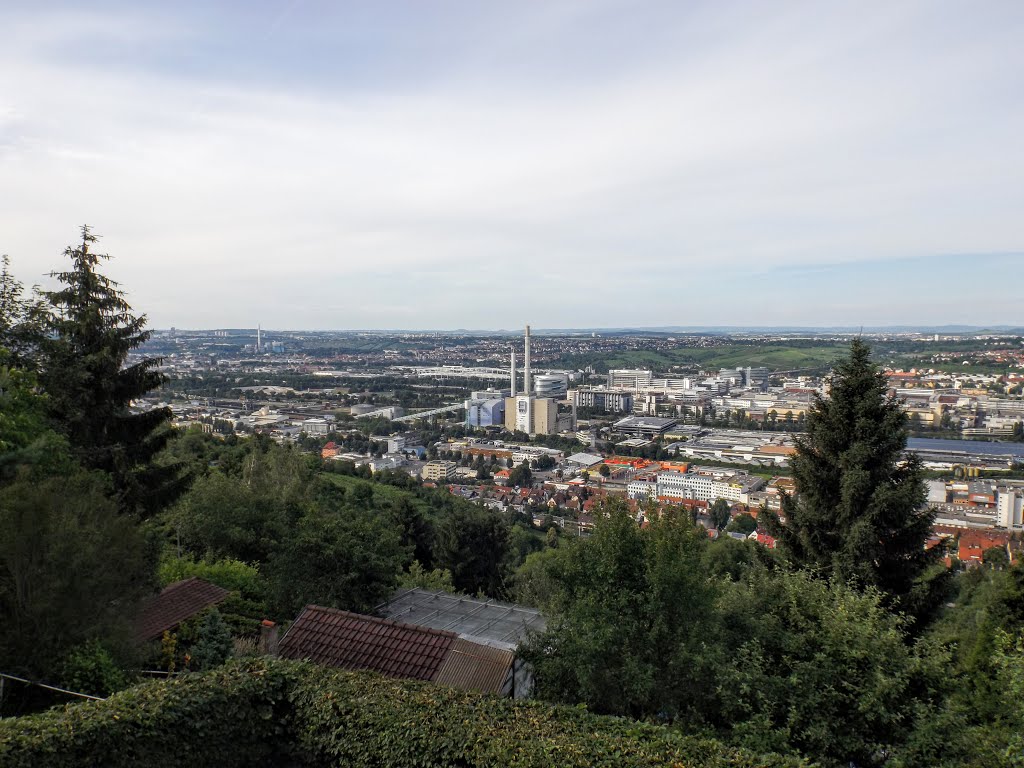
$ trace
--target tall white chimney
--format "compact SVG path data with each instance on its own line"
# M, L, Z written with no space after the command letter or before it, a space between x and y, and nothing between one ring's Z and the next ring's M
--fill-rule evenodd
M261 351L261 325L258 325L257 330L256 349L257 353Z
M524 374L524 393L528 396L532 395L533 390L532 385L530 367L531 363L530 356L530 327L528 324L525 329L525 351Z
M514 349L511 352L511 397L517 397L517 380L516 357Z

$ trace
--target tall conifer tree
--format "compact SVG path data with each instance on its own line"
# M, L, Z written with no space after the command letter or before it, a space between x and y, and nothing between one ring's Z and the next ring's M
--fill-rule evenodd
M0 257L0 349L3 355L3 364L24 369L35 369L35 357L44 334L44 323L46 315L45 302L35 295L30 298L24 296L25 290L21 282L17 280L10 271L10 262L8 256L4 255Z
M131 403L162 384L165 378L157 369L160 359L146 358L127 365L128 355L149 339L145 316L135 316L118 284L98 272L100 261L110 257L90 250L97 238L83 225L81 245L64 250L71 263L70 270L50 274L64 285L59 290L43 293L52 308L49 333L44 348L41 382L48 396L49 412L57 428L65 434L83 466L111 473L122 511L143 515L153 513L171 501L184 486L179 466L155 466L151 461L170 439L169 407L133 413Z
M914 455L905 455L908 418L898 401L888 393L886 377L870 359L870 347L859 338L851 344L850 356L834 368L829 398L819 397L807 415L807 434L797 440L797 453L791 462L798 495L782 498L783 525L773 513L768 515L769 527L793 563L824 575L833 575L862 587L873 586L885 592L896 606L916 614L920 610L918 581L939 553L924 550L934 516L924 505L926 497L920 463Z

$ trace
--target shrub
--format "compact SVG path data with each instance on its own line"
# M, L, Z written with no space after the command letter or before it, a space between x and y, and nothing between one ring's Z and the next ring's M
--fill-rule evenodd
M678 768L796 768L806 763L777 755L759 756L709 739L684 736L668 728L591 714L578 708L511 701L422 683L390 679L371 673L328 670L308 664L261 659L233 662L211 671L138 686L101 701L71 705L39 715L0 721L0 763L7 768L80 766L84 765L210 768L248 768L283 764L318 768L332 766L545 766L674 766Z
M0 721L0 764L7 768L67 768L94 765L114 768L145 765L150 768L177 766L222 768L269 764L283 742L288 667L269 664L255 663L218 668L210 672L143 684L118 693L103 701L72 704L36 715Z
M311 766L370 766L404 768L408 766L512 766L516 768L555 766L677 766L681 768L782 768L804 765L801 761L779 756L763 756L727 747L711 739L684 736L670 729L625 719L594 715L581 708L501 699L424 683L395 680L371 674L334 671L309 666L299 670L297 683L291 689L296 757Z
M115 660L110 651L95 639L74 648L68 655L62 671L61 679L64 685L75 691L98 696L105 696L128 685L128 677Z
M195 560L189 554L179 558L167 552L159 564L158 577L162 586L191 577L197 577L226 589L237 592L247 600L262 601L266 588L265 583L257 567L253 565L229 558L217 560Z
M192 660L197 670L206 670L223 664L231 655L233 645L230 631L216 608L212 608L206 615L199 629L198 638L192 649Z

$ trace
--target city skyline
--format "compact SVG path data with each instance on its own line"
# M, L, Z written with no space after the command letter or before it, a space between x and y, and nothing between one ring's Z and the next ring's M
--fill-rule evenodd
M0 23L7 31L0 64L0 245L21 281L44 284L83 222L91 225L114 260L104 267L155 327L321 329L514 329L528 316L535 328L1022 325L1015 288L1024 276L1022 102L1024 9L1020 4L891 3L843 8L796 2L762 8L741 3L567 2L512 8L451 3L378 6L252 3L242 11L188 2L167 8L113 1L82 10L67 2L0 9Z

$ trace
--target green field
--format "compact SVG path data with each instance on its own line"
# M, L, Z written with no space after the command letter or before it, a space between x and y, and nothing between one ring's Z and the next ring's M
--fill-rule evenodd
M426 515L433 516L434 511L428 503L414 493L397 487L356 477L324 472L321 477L334 484L345 489L350 494L361 488L369 489L375 502L384 503L396 503L404 499L409 501L414 507Z
M756 367L764 366L772 370L821 369L829 366L848 352L848 345L830 342L817 346L795 346L771 344L740 344L709 348L680 347L676 349L661 351L618 351L570 361L576 364L603 364L610 368L625 368L640 367L663 371L682 366L707 369L730 368L751 366Z

